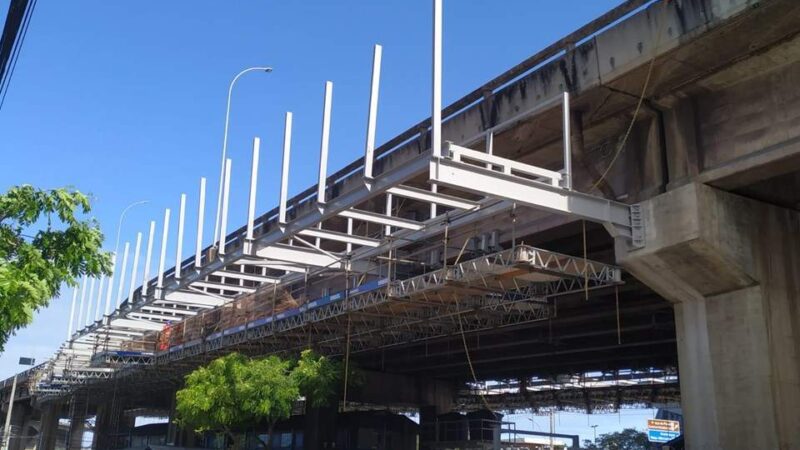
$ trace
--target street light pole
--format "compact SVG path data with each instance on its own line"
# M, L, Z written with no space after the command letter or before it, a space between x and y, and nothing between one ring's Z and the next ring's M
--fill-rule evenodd
M223 145L219 180L218 197L215 222L213 245L217 245L219 235L220 217L222 197L222 191L224 180L224 169L227 156L227 146L231 100L233 88L238 79L243 75L252 71L261 71L268 73L274 70L270 67L251 67L243 70L236 75L231 82L228 90L223 141Z
M118 222L118 226L116 234L114 251L112 255L112 272L109 278L106 295L106 304L109 304L113 291L114 277L117 267L116 268L121 229L125 215L131 208L148 203L147 199L135 202L134 202L127 206L121 213Z
M596 428L599 426L596 424L591 426L593 428L594 438L593 436L593 441L596 445L597 440L596 442L597 437Z
M8 450L10 445L10 425L17 382L18 374L15 374L12 383L12 387L9 399L8 407L3 430L2 440L2 444L0 447L3 450ZM19 363L21 365L34 365L35 361L31 358L20 358Z

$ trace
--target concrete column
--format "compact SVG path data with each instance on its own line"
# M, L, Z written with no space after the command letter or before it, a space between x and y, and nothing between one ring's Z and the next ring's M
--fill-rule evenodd
M82 441L85 428L85 424L87 413L87 406L86 393L79 391L72 395L69 413L70 425L67 440L67 445L66 450L80 450L82 447Z
M681 390L687 449L800 449L797 433L800 422L800 213L741 197L693 182L644 202L646 233L646 248L633 250L620 240L617 244L617 260L635 276L675 305Z
M112 396L112 398L102 402L97 405L95 428L93 438L92 448L99 449L107 449L113 447L120 425L121 408L118 398Z
M324 407L307 407L305 415L304 434L303 440L304 448L308 450L313 449L331 449L335 448L336 438L336 421L338 414L336 406L326 406Z
M53 401L42 406L39 444L37 448L39 450L54 450L55 448L58 432L58 424L61 412L61 405Z

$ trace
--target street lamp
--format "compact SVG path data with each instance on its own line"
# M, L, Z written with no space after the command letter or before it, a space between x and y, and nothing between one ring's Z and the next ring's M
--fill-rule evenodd
M591 427L593 428L594 436L593 441L596 445L597 440L596 442L597 436L596 429L598 426L596 423L595 425L591 425Z
M15 374L13 378L11 393L10 394L8 407L2 437L2 450L8 450L10 445L10 425L17 381L18 374ZM26 357L20 357L19 361L19 365L33 366L35 363L35 359Z
M148 200L140 200L142 201L137 201L130 204L121 212L118 222L118 226L116 234L114 251L112 255L112 272L109 279L106 296L106 304L108 305L113 292L114 276L117 269L116 267L121 229L125 215L131 208L148 203ZM98 299L98 306L100 302L100 299Z
M232 91L235 84L240 77L248 72L259 71L267 73L272 72L273 68L266 66L262 67L251 67L243 70L234 77L229 86L227 98L223 143L220 173L219 179L218 198L216 213L214 233L214 237L212 245L216 247L219 236L220 217L221 211L222 193L224 178L224 168L227 155L227 146L229 123L231 100Z

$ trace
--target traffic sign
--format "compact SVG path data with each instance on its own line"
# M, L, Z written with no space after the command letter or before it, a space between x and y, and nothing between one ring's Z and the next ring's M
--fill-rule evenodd
M674 420L652 419L648 419L647 426L648 429L665 431L678 432L680 431L680 422Z
M662 430L648 429L648 440L651 442L663 443L668 442L680 436L680 432L676 431L666 431Z

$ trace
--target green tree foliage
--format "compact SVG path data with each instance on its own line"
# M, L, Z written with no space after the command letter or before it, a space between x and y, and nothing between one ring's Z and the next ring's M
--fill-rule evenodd
M74 286L82 275L95 276L109 273L111 255L101 250L103 237L98 225L93 219L79 219L78 215L90 212L90 205L88 197L73 189L40 190L28 185L12 187L8 192L0 196L0 352L13 332L31 323L35 311L48 305L51 298L57 296L63 283Z
M270 437L276 422L290 417L294 402L302 396L309 398L313 406L322 406L333 400L340 382L341 366L337 363L305 349L298 360L287 360L274 356L252 359L238 353L233 353L217 359L187 375L184 388L178 391L176 397L176 410L178 422L197 431L222 431L231 438L235 447L241 443L239 432L266 422ZM264 448L269 448L269 441L261 442Z
M648 450L650 446L646 433L637 430L632 428L628 428L618 432L603 434L597 437L596 443L586 440L583 447L586 450Z

